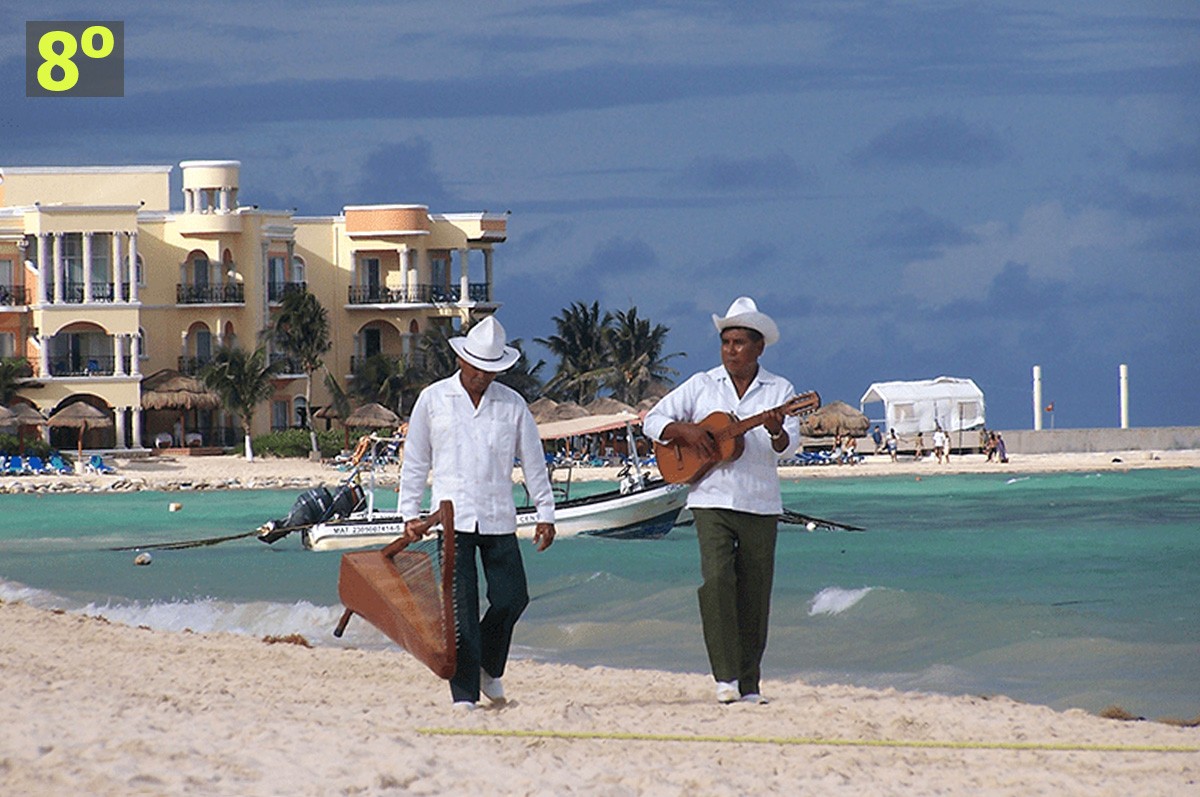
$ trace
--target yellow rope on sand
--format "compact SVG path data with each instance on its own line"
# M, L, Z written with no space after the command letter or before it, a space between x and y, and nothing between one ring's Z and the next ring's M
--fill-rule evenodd
M1014 742L856 739L808 737L707 736L699 735L574 731L441 728L416 728L417 732L424 735L465 736L579 740L591 740L760 744L804 746L866 747L965 750L1065 751L1076 752L1177 753L1200 753L1198 746L1092 744L1041 742Z

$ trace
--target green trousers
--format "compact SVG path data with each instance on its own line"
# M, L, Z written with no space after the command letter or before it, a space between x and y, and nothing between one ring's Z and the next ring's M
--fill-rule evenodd
M767 641L777 527L777 516L754 515L731 510L695 508L693 512L698 536L703 583L697 592L705 642L713 676L718 681L737 681L741 695L758 693L762 658Z

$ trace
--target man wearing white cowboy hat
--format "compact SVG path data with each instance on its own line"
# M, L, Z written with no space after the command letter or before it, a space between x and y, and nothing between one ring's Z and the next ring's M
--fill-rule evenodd
M761 661L766 645L774 561L777 517L783 511L776 459L799 435L799 422L781 409L796 394L791 382L762 368L758 361L766 346L779 341L778 326L748 297L738 297L723 316L711 316L720 336L722 365L696 374L662 398L643 420L643 431L654 440L691 447L708 459L716 455L715 441L699 422L715 412L731 413L742 419L765 412L765 423L744 434L744 450L740 457L712 468L690 487L687 504L694 514L700 550L702 582L698 594L704 638L719 702L766 703L760 692Z
M461 370L421 391L410 418L401 475L400 510L406 522L406 536L415 540L421 536L416 524L429 472L433 473L431 506L448 499L454 503L456 552L455 601L458 632L457 670L449 682L455 707L473 709L481 692L494 702L504 702L503 676L515 624L528 603L527 581L516 536L516 514L512 491L512 462L519 456L527 487L537 508L535 548L543 552L554 540L554 501L536 425L522 396L494 379L518 360L521 353L506 344L505 329L491 315L474 325L466 335L450 339ZM479 589L475 557L479 557L487 584L488 608L481 620L479 613Z

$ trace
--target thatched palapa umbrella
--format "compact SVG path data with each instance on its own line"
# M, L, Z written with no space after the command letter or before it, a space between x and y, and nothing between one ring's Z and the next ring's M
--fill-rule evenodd
M106 412L100 410L84 401L79 400L64 407L50 417L47 422L51 427L70 427L78 429L78 460L82 462L83 438L87 428L109 428L113 426L113 421Z
M376 403L369 403L356 408L345 420L346 427L394 428L400 424L400 419L398 415L383 405Z
M551 420L550 416L558 406L558 403L547 397L541 397L529 404L529 409L536 423L541 423Z
M219 396L204 386L203 381L171 369L163 369L143 379L141 387L142 395L141 400L143 408L151 410L179 410L181 437L180 444L186 445L186 412L193 410L210 410L219 408L222 404Z
M346 429L346 448L349 448L349 427L383 428L394 429L400 425L401 419L397 414L388 408L378 403L368 403L354 409L344 421Z
M7 408L13 417L10 421L2 423L0 425L17 426L18 432L18 449L24 449L24 434L26 428L46 425L46 418L34 406L24 403L19 403L11 407Z
M860 411L842 401L832 401L810 415L801 423L800 430L801 434L810 437L821 437L839 434L860 437L865 434L870 424L869 419Z
M11 426L16 425L17 421L16 416L12 411L0 404L0 426Z

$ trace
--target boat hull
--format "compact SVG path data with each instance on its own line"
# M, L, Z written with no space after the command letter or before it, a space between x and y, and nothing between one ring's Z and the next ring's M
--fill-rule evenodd
M686 502L687 486L653 481L643 489L622 494L617 490L556 505L556 533L558 537L584 535L624 539L652 539L662 537L670 531ZM306 549L317 551L335 551L386 545L404 533L403 520L396 512L376 512L369 518L364 515L319 523L302 531L302 543ZM532 538L536 527L536 512L533 507L521 507L517 509L518 536Z
M654 482L642 489L622 494L616 491L555 505L556 531L558 536L590 535L622 539L649 539L661 537L668 533L686 502L688 486L660 482ZM536 525L536 510L532 507L521 507L517 509L518 535L532 538Z

